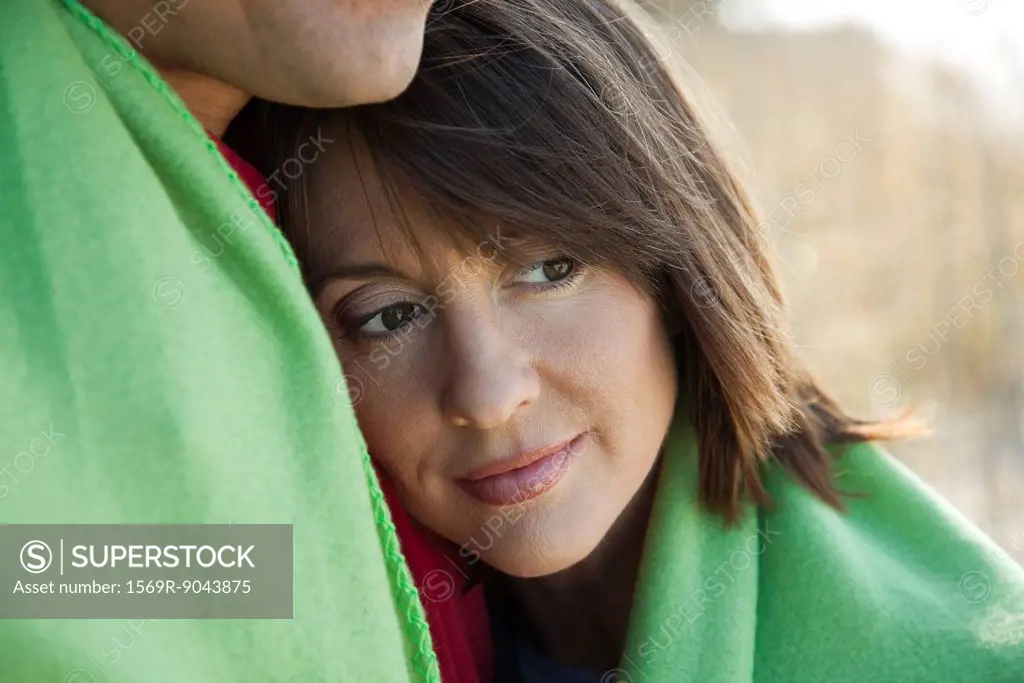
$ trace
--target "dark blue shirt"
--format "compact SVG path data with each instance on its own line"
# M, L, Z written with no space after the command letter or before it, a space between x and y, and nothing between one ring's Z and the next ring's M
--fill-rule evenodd
M603 678L603 672L594 672L556 663L547 657L534 645L523 631L520 625L500 599L488 597L488 602L495 657L495 683L607 683L607 678Z

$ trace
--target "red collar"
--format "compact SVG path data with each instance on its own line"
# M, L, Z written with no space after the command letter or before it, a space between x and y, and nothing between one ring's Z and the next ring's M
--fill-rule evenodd
M240 157L236 152L229 147L217 136L207 131L208 135L217 145L221 153L246 184L257 199L262 207L274 222L276 222L276 212L273 200L276 193L268 191L266 178L253 166Z

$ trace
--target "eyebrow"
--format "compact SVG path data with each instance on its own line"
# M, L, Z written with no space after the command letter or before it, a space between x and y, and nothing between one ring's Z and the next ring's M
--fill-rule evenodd
M329 281L343 279L362 279L389 278L409 280L415 279L402 271L380 262L362 262L364 263L339 264L313 271L315 276L309 278L308 290L315 294L319 292ZM506 237L504 241L512 243L501 250L507 262L519 265L528 265L532 259L525 254L525 249L532 243L529 237L516 235L512 237Z
M364 263L335 265L318 273L315 279L310 281L310 288L313 292L317 292L329 281L339 279L358 279L391 278L411 280L409 276L399 270L385 264L377 262L368 262Z

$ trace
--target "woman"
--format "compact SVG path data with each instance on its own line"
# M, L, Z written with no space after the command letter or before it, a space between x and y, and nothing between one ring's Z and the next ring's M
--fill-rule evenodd
M282 216L318 309L334 341L369 450L413 518L446 539L488 590L500 675L519 681L1024 681L1024 576L985 537L870 441L913 432L909 422L864 422L848 416L813 380L790 351L786 315L754 211L691 104L635 18L608 0L476 0L435 11L428 29L421 72L408 91L392 102L340 112L284 112L282 123L296 142L320 131L333 146L295 180Z

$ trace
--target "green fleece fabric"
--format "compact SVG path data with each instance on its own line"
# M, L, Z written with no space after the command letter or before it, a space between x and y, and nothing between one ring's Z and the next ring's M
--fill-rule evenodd
M0 620L0 682L9 683L88 683L107 680L126 683L377 682L416 683L439 680L427 624L368 457L330 341L305 291L289 247L196 121L148 64L96 17L71 0L14 0L0 3L0 503L0 523L282 523L294 525L294 618L290 620L160 620L146 623L94 620ZM149 31L159 28L156 15L147 18Z
M604 683L1015 683L1024 682L1024 570L907 469L874 444L850 446L836 464L837 486L866 496L848 499L848 511L839 514L776 468L767 473L768 488L777 504L771 511L750 512L730 531L696 505L697 458L691 429L680 419L671 431L649 529L622 670L607 675Z

